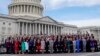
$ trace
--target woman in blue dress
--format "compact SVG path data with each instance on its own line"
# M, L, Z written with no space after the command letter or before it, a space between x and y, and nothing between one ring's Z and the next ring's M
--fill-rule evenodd
M76 50L77 48L76 52L80 52L80 41L78 37L76 40Z

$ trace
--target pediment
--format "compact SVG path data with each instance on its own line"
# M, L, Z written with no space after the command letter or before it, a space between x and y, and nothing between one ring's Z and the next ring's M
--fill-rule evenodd
M50 17L48 16L44 17L43 17L36 20L36 21L40 21L53 23L57 23L57 21L56 21Z

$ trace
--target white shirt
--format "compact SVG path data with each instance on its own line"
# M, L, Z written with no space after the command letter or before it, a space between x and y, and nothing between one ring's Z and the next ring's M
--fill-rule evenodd
M25 42L25 49L28 50L29 50L29 46L28 42Z
M74 39L73 44L75 47L76 45L76 41Z
M45 41L41 41L41 49L45 49Z

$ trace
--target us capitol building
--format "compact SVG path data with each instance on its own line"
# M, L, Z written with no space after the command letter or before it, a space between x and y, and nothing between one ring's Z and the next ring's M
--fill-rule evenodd
M70 34L68 33L72 34L76 34L79 33L84 34L88 32L91 34L94 34L98 40L99 38L100 40L100 27L93 26L89 27L84 27L80 28L75 25L71 25L65 24L61 22L57 22L57 21L48 16L43 16L43 12L44 8L41 3L41 0L12 0L11 4L9 5L8 6L9 14L7 15L0 14L0 38L1 38L11 35L17 35L15 34L22 35L27 35L38 34L42 34L40 33L44 34L49 35L55 34L53 35L66 34Z

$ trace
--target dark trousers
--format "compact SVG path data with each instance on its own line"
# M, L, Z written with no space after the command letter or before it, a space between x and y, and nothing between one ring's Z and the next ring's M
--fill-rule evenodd
M57 47L53 47L54 51L54 53L57 53Z
M64 46L59 47L61 48L61 52L64 52L66 49L64 48ZM64 49L65 49L65 50Z
M34 50L33 51L33 46L29 46L29 53L32 54L33 54Z
M61 51L61 46L59 46L57 47L58 51L56 52L60 53Z
M33 53L36 53L36 46L33 46Z
M91 48L89 47L87 47L86 50L87 52L91 52Z
M6 47L7 49L7 54L11 54L11 52L12 52L10 47Z
M95 52L98 52L98 48L99 47L95 46Z
M47 46L45 49L47 54L49 51L49 47Z

